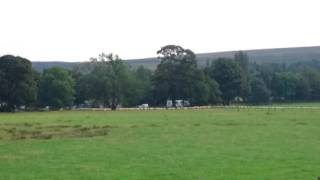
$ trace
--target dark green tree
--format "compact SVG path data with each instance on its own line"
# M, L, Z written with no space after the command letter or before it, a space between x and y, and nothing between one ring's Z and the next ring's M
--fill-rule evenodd
M244 52L240 51L236 53L235 52L234 58L235 62L237 62L241 68L242 70L243 75L242 76L241 90L240 95L243 99L246 102L249 96L250 92L250 85L249 62L249 58L247 54Z
M131 79L131 88L132 90L130 92L131 95L129 96L128 101L132 105L145 104L145 103L149 104L152 103L152 92L151 87L152 87L151 83L152 77L152 71L142 66L141 66L137 68L133 73L134 76Z
M282 101L291 101L295 100L296 96L297 82L298 80L295 74L290 72L279 72L274 75L272 82L272 92L273 92L272 96L273 96L275 100Z
M175 100L181 99L186 100L190 100L196 102L196 95L200 95L195 92L205 85L201 82L204 82L204 77L201 70L197 68L196 57L194 53L191 50L182 48L181 46L172 45L168 45L161 48L157 53L161 61L156 70L154 75L153 82L155 96L158 100L157 104L163 104L167 99L171 99L173 102L173 106L175 106ZM202 92L202 98L205 97Z
M13 111L23 105L29 105L35 101L37 96L37 87L32 66L30 61L24 58L10 55L7 55L0 57L0 111Z
M205 82L206 84L209 88L209 93L208 104L216 104L221 103L222 100L221 97L222 94L220 90L219 85L215 80L216 79L210 78L207 74L205 78L206 79Z
M229 105L232 100L237 96L241 95L243 79L243 73L241 68L238 63L236 63L233 59L223 58L218 58L212 65L211 71L209 74L219 85L220 90L222 94L222 103L225 105Z
M40 101L43 106L50 106L50 107L55 109L60 108L67 106L71 106L73 104L75 91L74 88L74 80L71 75L71 72L68 71L62 68L56 67L55 67L44 70L41 81L40 82L39 91L39 95Z
M73 71L73 77L75 81L75 104L77 104L77 105L85 103L86 100L89 100L92 95L92 89L91 85L92 81L92 77L91 75L86 73L85 74L81 74L83 73Z
M272 90L273 79L276 73L282 72L286 72L286 65L282 64L274 63L267 63L259 64L253 63L252 65L254 70L264 82L266 85L268 89Z
M269 89L266 86L264 82L261 78L253 78L250 85L251 85L251 92L250 97L249 99L250 103L257 104L266 104L270 102L270 97L271 93Z
M311 89L310 84L308 79L301 74L297 74L299 75L296 75L297 79L296 84L296 95L295 99L299 101L306 101L310 100L311 93Z
M308 82L310 90L310 98L313 100L320 100L320 74L319 70L313 69L306 69L306 70L302 72L303 79L307 82Z
M113 110L117 110L116 109L118 105L126 105L129 96L133 86L132 83L132 76L127 67L120 58L116 55L110 54L106 54L102 53L98 58L92 58L93 70L85 77L88 82L87 84L86 91L89 91L87 96L99 103L101 103L105 106L109 107Z

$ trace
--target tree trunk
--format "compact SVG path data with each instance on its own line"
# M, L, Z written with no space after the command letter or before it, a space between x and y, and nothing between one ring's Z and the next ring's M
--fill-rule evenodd
M111 106L111 110L116 110L117 106L117 102L115 98L112 98Z

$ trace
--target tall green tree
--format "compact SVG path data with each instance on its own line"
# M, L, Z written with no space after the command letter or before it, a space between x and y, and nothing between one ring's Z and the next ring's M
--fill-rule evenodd
M86 100L90 99L90 93L92 90L90 84L92 80L91 79L91 75L90 77L87 73L83 74L80 72L74 71L73 69L72 74L73 79L74 77L75 83L75 104L77 104L77 105L85 103Z
M280 101L291 101L295 100L296 96L297 82L298 80L295 74L291 72L279 72L274 75L272 82L272 90L274 99Z
M175 105L175 100L181 99L195 101L196 99L195 95L197 95L196 91L200 89L199 87L203 87L202 81L204 81L202 71L197 68L196 56L191 50L182 48L181 46L173 45L168 45L161 48L157 53L161 61L156 70L154 75L153 82L153 88L158 101L158 104L164 103L168 99L172 99L174 107Z
M295 99L299 101L306 101L310 100L311 93L311 89L309 80L300 73L296 75L297 79L296 84L296 97Z
M152 89L151 91L152 86L151 82L153 73L152 72L152 71L142 66L140 66L133 72L133 76L134 75L131 81L132 87L130 93L131 93L129 100L131 105L145 104L145 103L149 104L153 102L152 95Z
M221 98L222 93L221 93L219 85L215 80L215 79L209 77L211 76L207 75L206 74L205 80L206 78L205 82L209 89L209 96L207 105L208 104L216 104L221 103L222 99Z
M49 106L54 109L72 105L74 100L74 96L75 92L74 87L74 80L71 75L71 72L68 71L62 68L56 67L55 67L44 70L40 83L39 88L39 95L40 101L43 106Z
M302 72L303 80L308 83L310 92L310 98L313 100L320 100L320 74L319 70L313 69L306 69L306 70Z
M88 85L87 89L90 89L88 97L89 97L99 103L101 103L105 106L109 107L113 110L116 110L117 106L121 104L125 106L132 87L131 80L132 77L129 71L127 66L123 62L117 55L101 53L98 58L92 58L93 69L88 75L87 73L86 81L88 81Z
M266 104L270 102L270 98L271 92L267 87L262 79L260 78L254 77L256 78L253 78L250 85L251 85L251 93L249 97L249 102L255 104Z
M249 96L250 92L250 82L249 65L249 57L245 52L241 51L240 51L236 53L235 52L234 58L235 62L237 62L241 68L243 74L242 77L241 90L240 95L243 99L246 102Z
M209 73L212 78L216 80L219 85L220 90L222 94L222 103L225 105L229 105L232 100L237 96L241 95L243 79L243 73L239 64L234 61L233 59L223 58L218 58L212 65L211 72Z
M29 105L36 100L37 94L37 88L32 66L30 61L24 58L10 55L7 55L0 57L0 111L13 111L20 106L25 105Z
M195 82L194 87L195 85L195 91L193 91L192 99L191 99L194 105L200 105L217 104L221 102L221 92L220 92L218 83L213 79L212 79L204 73L202 72L198 74L199 79Z

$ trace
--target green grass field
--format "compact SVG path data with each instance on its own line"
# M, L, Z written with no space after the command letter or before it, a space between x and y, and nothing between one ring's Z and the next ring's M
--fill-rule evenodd
M107 179L162 180L166 179L199 180L224 179L230 180L237 179L269 180L271 179L298 180L316 179L320 174L320 110L306 109L302 110L232 109L212 109L208 110L178 110L95 112L83 111L40 112L28 113L0 114L0 180L29 180L42 179L66 180L81 179L86 180Z
M320 109L320 102L295 102L291 103L273 103L272 106L278 106L282 107L280 106L291 107L319 107Z

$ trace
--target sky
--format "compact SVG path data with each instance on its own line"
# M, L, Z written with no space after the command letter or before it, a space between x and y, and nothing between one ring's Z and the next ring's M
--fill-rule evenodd
M175 44L192 50L196 53L269 48L312 46L320 45L320 4L319 0L177 0L0 0L0 55L10 54L22 56L32 61L88 61L90 57L97 57L101 52L118 54L122 59L131 59L151 57L157 56L156 51L168 44Z

